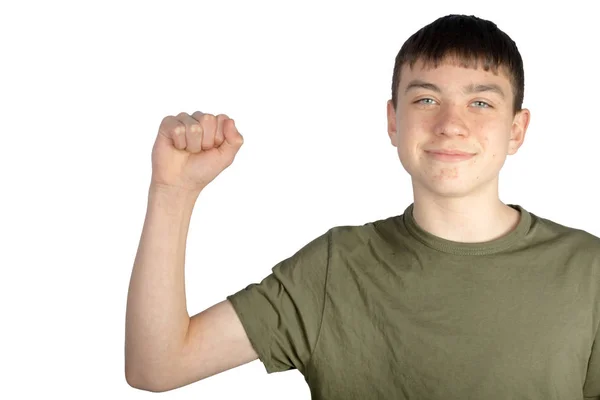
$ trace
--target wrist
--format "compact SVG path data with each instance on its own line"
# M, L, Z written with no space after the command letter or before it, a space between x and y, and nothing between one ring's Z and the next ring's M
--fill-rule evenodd
M178 187L152 182L151 183L149 189L149 198L158 200L161 204L167 202L177 207L189 206L193 207L201 191L201 189L192 190L187 188Z
M152 180L150 184L149 191L156 192L171 196L184 197L197 197L204 188L197 188L193 189L187 188L181 186L177 186L159 183Z

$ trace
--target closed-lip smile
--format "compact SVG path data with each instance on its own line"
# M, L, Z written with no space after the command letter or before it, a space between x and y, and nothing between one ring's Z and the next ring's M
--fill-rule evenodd
M431 150L426 150L427 152L439 154L456 155L462 155L466 156L469 155L473 155L474 153L460 151L460 150L440 149L433 149Z

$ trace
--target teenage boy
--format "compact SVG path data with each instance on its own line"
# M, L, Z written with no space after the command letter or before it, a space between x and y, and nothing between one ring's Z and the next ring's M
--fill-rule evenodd
M184 255L190 217L199 192L232 162L243 141L231 118L198 113L166 117L161 124L152 155L153 167L146 220L132 274L127 307L126 338L126 378L131 386L152 391L165 391L195 382L259 358L269 373L297 369L303 374L314 399L600 399L600 238L540 217L518 205L502 203L498 193L499 174L507 155L514 155L523 143L531 114L523 108L524 76L522 60L514 42L492 22L470 16L451 15L436 20L411 36L398 52L393 73L392 97L387 104L388 134L402 164L411 177L414 200L401 215L356 226L335 226L272 268L272 274L190 318L186 309L184 282Z

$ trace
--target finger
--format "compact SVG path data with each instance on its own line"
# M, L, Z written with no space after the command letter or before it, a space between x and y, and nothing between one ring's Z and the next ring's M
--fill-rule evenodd
M223 154L227 154L228 156L235 155L242 145L244 141L243 136L239 132L237 128L233 119L231 119L224 122L224 134L225 140L222 146L218 148Z
M223 114L220 114L216 116L217 122L217 127L215 136L214 145L216 147L220 146L224 141L225 140L223 131L225 122L230 119L227 115Z
M202 150L206 150L210 149L214 147L214 130L216 130L216 123L214 115L208 114L198 111L197 111L192 114L192 118L196 119L201 126L202 134L202 144L201 146Z
M183 112L177 115L177 119L183 123L185 127L186 146L185 150L191 153L197 153L201 151L202 137L204 133L200 122L195 119L186 113Z
M190 115L190 116L198 121L200 121L201 117L206 113L204 113L200 111L196 111Z
M159 135L160 135L166 138L171 142L174 147L180 150L184 150L186 146L185 129L185 125L178 121L176 117L170 115L163 118L159 127Z
M204 127L202 126L203 116L206 114L200 111L195 111L195 112L191 114L191 117L197 121L198 121L198 125L200 126L201 134L202 138L205 134L204 131Z
M209 150L214 147L216 128L217 130L217 121L215 115L211 114L203 114L200 119L200 123L202 127L203 131L202 144L202 150Z

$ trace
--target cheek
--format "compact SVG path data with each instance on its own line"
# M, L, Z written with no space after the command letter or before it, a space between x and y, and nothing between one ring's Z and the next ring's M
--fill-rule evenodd
M472 128L473 134L477 135L479 141L484 150L494 153L505 147L504 141L508 132L506 124L502 121L496 120L491 120L489 121L474 121Z
M508 148L508 144L504 139L503 132L496 132L497 135L490 134L483 137L481 142L485 156L485 163L490 166L493 166L493 168L501 167L504 163L506 158Z
M433 118L427 118L422 115L418 113L409 113L411 112L403 114L405 115L401 122L404 128L408 130L425 131L429 129L433 124Z
M431 132L433 122L428 119L420 117L415 113L403 113L397 122L398 132L401 140L408 141L416 141L425 134Z

